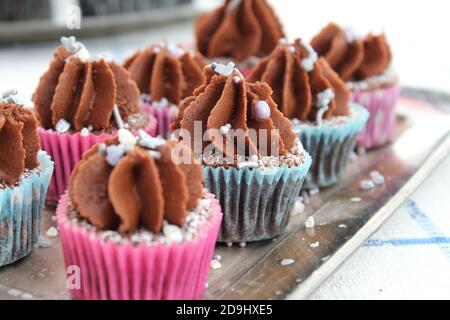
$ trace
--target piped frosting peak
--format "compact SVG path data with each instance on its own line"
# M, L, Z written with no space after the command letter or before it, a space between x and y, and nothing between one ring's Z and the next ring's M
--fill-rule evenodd
M135 80L141 93L150 94L152 101L158 101L165 98L173 104L178 105L181 100L193 93L194 89L201 85L202 77L202 69L207 63L206 59L197 51L188 51L177 45L171 43L163 42L161 44L153 46L137 52L124 62L124 67L130 72L132 80Z
M363 38L355 36L351 30L346 30L334 23L330 23L324 28L313 38L311 43L320 56L323 56L344 81L354 81L365 80L373 76L379 75L386 71L390 66L391 62L391 54L390 49L384 34L376 35L370 34Z
M349 103L350 93L345 84L331 68L325 59L319 58L317 54L308 43L298 39L291 44L282 40L270 55L262 59L249 76L249 82L261 81L267 83L273 90L273 98L284 115L290 119L295 118L303 121L310 120L320 122L325 118L349 114Z
M180 111L172 126L172 130L180 130L180 136L184 141L188 141L191 147L196 145L196 124L201 124L201 136L197 138L201 139L206 133L213 145L224 155L228 157L243 156L260 156L285 155L294 147L296 138L289 121L278 109L271 96L273 91L266 83L248 83L232 63L225 65L214 63L204 68L204 84L195 91L193 96L186 98L180 106ZM244 141L244 148L240 148L237 141ZM204 151L208 144L203 144Z
M40 140L36 131L37 127L37 119L31 111L16 103L10 100L12 93L4 94L0 100L0 182L10 185L16 184L19 180L25 169L34 169L39 166L37 155L40 148Z
M284 34L281 24L274 11L265 0L226 0L224 4L215 10L199 17L196 26L196 31L197 46L200 52L209 58L226 57L232 57L238 61L242 61L252 56L264 56L271 52L279 40Z
M95 60L91 59L86 48L73 37L67 38L62 37L62 45L57 48L48 69L41 78L33 97L36 110L41 126L46 129L54 128L62 121L78 131L85 127L91 126L96 130L105 130L110 127L114 108L118 110L122 119L127 122L129 116L140 111L139 91L134 81L130 79L130 74L119 64L110 59L101 58Z
M195 163L191 149L178 142L168 142L159 138L153 138L141 130L138 137L133 136L128 130L120 129L117 137L107 139L100 144L93 147L84 154L82 160L75 168L72 174L69 189L69 194L74 207L81 217L86 219L99 230L117 230L122 233L130 233L142 228L155 233L160 233L164 219L173 225L182 226L188 211L196 207L203 194L203 176L201 166Z

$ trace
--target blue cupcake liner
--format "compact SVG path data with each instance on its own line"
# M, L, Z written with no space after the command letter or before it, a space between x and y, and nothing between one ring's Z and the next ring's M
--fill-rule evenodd
M42 210L45 204L45 199L51 176L53 172L54 165L49 156L43 151L39 151L38 158L40 165L30 176L21 180L18 186L0 190L0 267L14 262L22 258L31 252L33 246L38 240L40 229Z
M348 120L341 124L337 124L332 125L326 122L320 126L308 124L293 125L292 128L303 145L304 149L310 153L313 159L313 163L303 185L303 189L310 189L328 187L336 184L343 175L348 165L349 157L355 146L358 135L364 128L369 116L369 114L365 108L357 104L352 103L351 106L352 113Z
M281 234L287 225L290 215L312 161L310 156L306 153L306 161L298 167L281 167L263 170L259 168L228 168L203 166L205 178L205 187L216 196L222 206L223 218L218 242L247 242L271 239Z

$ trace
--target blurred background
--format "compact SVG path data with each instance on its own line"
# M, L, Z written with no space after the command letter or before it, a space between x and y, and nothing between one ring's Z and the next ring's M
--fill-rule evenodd
M46 69L54 49L59 43L60 35L75 35L84 42L93 55L104 52L111 52L120 62L136 50L164 39L176 42L194 43L193 28L196 15L206 10L210 10L220 4L220 0L0 0L0 89L18 88L22 95L31 96L40 76ZM276 10L290 39L297 37L309 39L330 21L351 27L360 35L370 31L386 33L394 54L394 65L400 75L403 85L450 91L450 45L446 34L450 29L450 19L448 19L447 0L420 0L400 1L382 0L374 1L340 0L293 1L289 0L269 0Z

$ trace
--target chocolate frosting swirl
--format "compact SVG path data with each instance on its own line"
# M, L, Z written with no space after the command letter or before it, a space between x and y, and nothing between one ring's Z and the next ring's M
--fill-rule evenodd
M121 66L113 61L108 61L104 59L92 60L85 56L78 54L80 52L66 45L62 45L56 49L48 69L41 78L33 97L35 107L41 126L46 129L55 128L56 124L62 119L70 123L75 130L79 131L84 127L91 125L95 130L105 130L110 127L114 106L117 105L122 119L127 122L129 116L140 111L139 102L140 104L139 91L135 83L130 78L130 74ZM82 46L79 42L75 42L78 46Z
M36 131L37 127L37 120L33 113L20 105L12 103L8 103L0 101L0 181L4 182L8 185L13 185L18 182L25 169L34 169L39 166L37 155L40 148L40 140Z
M206 59L197 51L187 51L178 46L171 44L163 43L160 45L156 45L137 52L124 62L124 66L130 73L132 79L136 81L138 87L141 93L145 93L150 94L153 101L158 101L164 98L168 99L173 104L178 105L182 99L192 94L195 88L201 85L202 77L202 69L207 63Z
M379 75L388 69L391 63L391 54L390 49L384 34L378 35L374 35L370 34L361 39L354 36L350 31L346 31L334 23L330 23L315 36L311 43L312 47L317 51L319 55L324 57L344 81L356 81L365 80L373 76Z
M283 28L274 11L265 0L226 0L224 4L212 12L201 15L197 21L195 30L198 50L209 58L222 57L232 57L238 61L242 61L252 56L264 56L271 52L276 45L279 39L284 37Z
M308 120L316 120L320 108L325 107L326 111L322 117L326 119L332 116L349 115L349 104L350 92L346 87L344 83L323 58L318 59L316 54L309 45L298 38L293 44L281 42L270 55L262 59L249 76L249 82L260 81L265 82L273 89L273 98L284 115L290 119L297 118L303 121Z
M153 138L140 131L140 137L137 141L129 132L124 132L122 128L119 132L119 137L109 138L100 145L96 145L84 154L81 162L75 167L70 180L69 194L73 205L82 218L86 219L99 230L117 230L122 233L127 233L135 231L140 227L155 233L160 233L164 219L170 223L181 227L189 210L195 208L203 194L203 176L201 166L195 163L190 148L176 142L167 142L158 138Z
M261 155L275 155L276 151L280 155L286 155L294 146L296 137L291 128L291 124L278 109L271 96L273 91L266 83L247 83L240 72L231 64L227 65L213 64L204 68L204 84L195 91L193 96L185 99L180 106L180 111L177 117L171 125L172 130L182 129L180 135L182 139L187 140L184 134L189 133L191 146L195 146L195 122L199 120L202 124L202 135L208 130L222 131L224 129L233 129L236 135L242 134L245 141L245 154L241 154L238 146L231 147L237 142L224 134L223 140L211 140L218 147L224 146L223 154L231 157L238 155L244 156ZM261 138L256 138L249 134L250 128L262 135L261 129L266 129L268 145L264 144ZM275 133L274 129L278 129L279 134ZM278 150L273 149L275 143Z

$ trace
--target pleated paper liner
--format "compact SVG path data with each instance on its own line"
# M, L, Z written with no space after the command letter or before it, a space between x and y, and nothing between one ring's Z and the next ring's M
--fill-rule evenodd
M336 184L343 175L347 167L350 155L355 146L358 135L363 129L369 116L368 112L363 107L353 103L351 106L352 114L346 121L340 124L331 124L326 122L320 126L308 124L293 125L293 129L296 133L303 146L311 155L313 162L302 189L310 189L328 187Z
M396 119L395 111L399 96L400 90L398 84L387 87L369 91L352 91L352 100L357 103L365 107L368 111L370 115L366 126L359 136L357 144L361 147L368 149L376 148L391 143L394 139Z
M157 119L157 124L155 136L161 136L164 138L168 138L171 131L169 128L170 124L174 121L170 111L169 107L165 107L157 106L151 102L145 101L143 100L141 103L143 107L145 107L151 115Z
M75 166L81 160L82 154L94 145L113 135L108 133L97 134L91 133L85 136L78 133L65 133L61 134L54 130L37 129L41 140L41 148L49 154L55 163L55 172L51 180L47 196L47 200L53 202L57 202L60 196L64 193L68 186L70 176ZM156 132L156 119L150 117L150 121L144 131L154 136Z
M307 154L306 161L301 165L293 168L283 167L276 168L265 171L259 168L227 168L219 167L215 168L207 166L203 167L205 178L205 186L211 193L215 194L220 203L224 216L218 239L219 242L247 242L271 239L281 234L284 230L288 222L290 214L301 189L303 181L311 164L311 157Z
M39 151L38 158L40 166L32 172L30 177L23 178L18 186L0 190L0 267L14 262L29 254L32 250L33 245L37 242L40 233L41 217L43 207L45 203L46 194L53 171L53 163L48 155L43 151Z
M209 269L222 217L222 213L217 200L210 193L212 215L209 221L202 226L196 239L179 244L171 244L167 245L159 244L152 246L145 244L136 245L132 244L118 244L112 241L105 241L101 239L93 232L71 222L68 218L68 198L65 193L61 198L56 213L64 255L66 270L79 270L81 278L80 287L71 288L71 296L76 299L129 300L144 300L179 299L183 300L200 299L205 289Z

